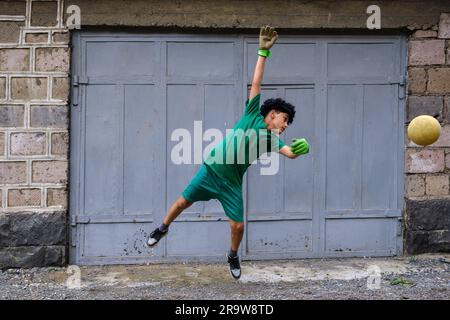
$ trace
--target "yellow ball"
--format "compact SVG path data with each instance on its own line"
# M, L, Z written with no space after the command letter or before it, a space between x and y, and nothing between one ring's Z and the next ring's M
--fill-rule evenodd
M413 119L408 126L407 132L409 138L415 143L419 145L424 146L430 145L437 141L440 135L441 127L438 121L434 117L426 115L422 115Z

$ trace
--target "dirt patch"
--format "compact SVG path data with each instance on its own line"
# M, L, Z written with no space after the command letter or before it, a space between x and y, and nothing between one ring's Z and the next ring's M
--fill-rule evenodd
M229 276L227 263L183 263L142 265L101 266L54 268L11 269L0 272L0 299L193 299L197 300L206 299L446 299L450 299L450 255L423 255L410 257L390 258L315 259L282 261L243 261L242 266L242 278L237 282Z

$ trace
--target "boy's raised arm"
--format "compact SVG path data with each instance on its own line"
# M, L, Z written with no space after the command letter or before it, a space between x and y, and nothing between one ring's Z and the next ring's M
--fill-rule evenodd
M266 58L271 56L270 48L272 47L278 38L278 35L274 28L269 26L265 26L260 29L258 57L252 82L249 98L250 101L261 92L261 85L263 77Z

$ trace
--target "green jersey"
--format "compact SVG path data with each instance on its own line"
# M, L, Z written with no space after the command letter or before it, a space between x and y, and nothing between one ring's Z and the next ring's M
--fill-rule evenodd
M286 145L280 138L268 129L260 112L260 93L250 101L246 101L245 113L230 133L211 152L204 162L221 178L225 179L237 186L241 186L244 174L248 167L263 154L269 152L277 152Z

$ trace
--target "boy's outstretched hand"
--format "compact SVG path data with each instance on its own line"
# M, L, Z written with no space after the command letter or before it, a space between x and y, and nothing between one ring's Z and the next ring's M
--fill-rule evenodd
M291 150L293 153L297 155L306 154L309 152L310 146L306 139L304 138L300 138L302 139L292 139Z
M278 38L278 35L274 28L269 26L264 26L266 27L261 27L260 32L259 41L259 45L260 49L269 50L274 44Z

